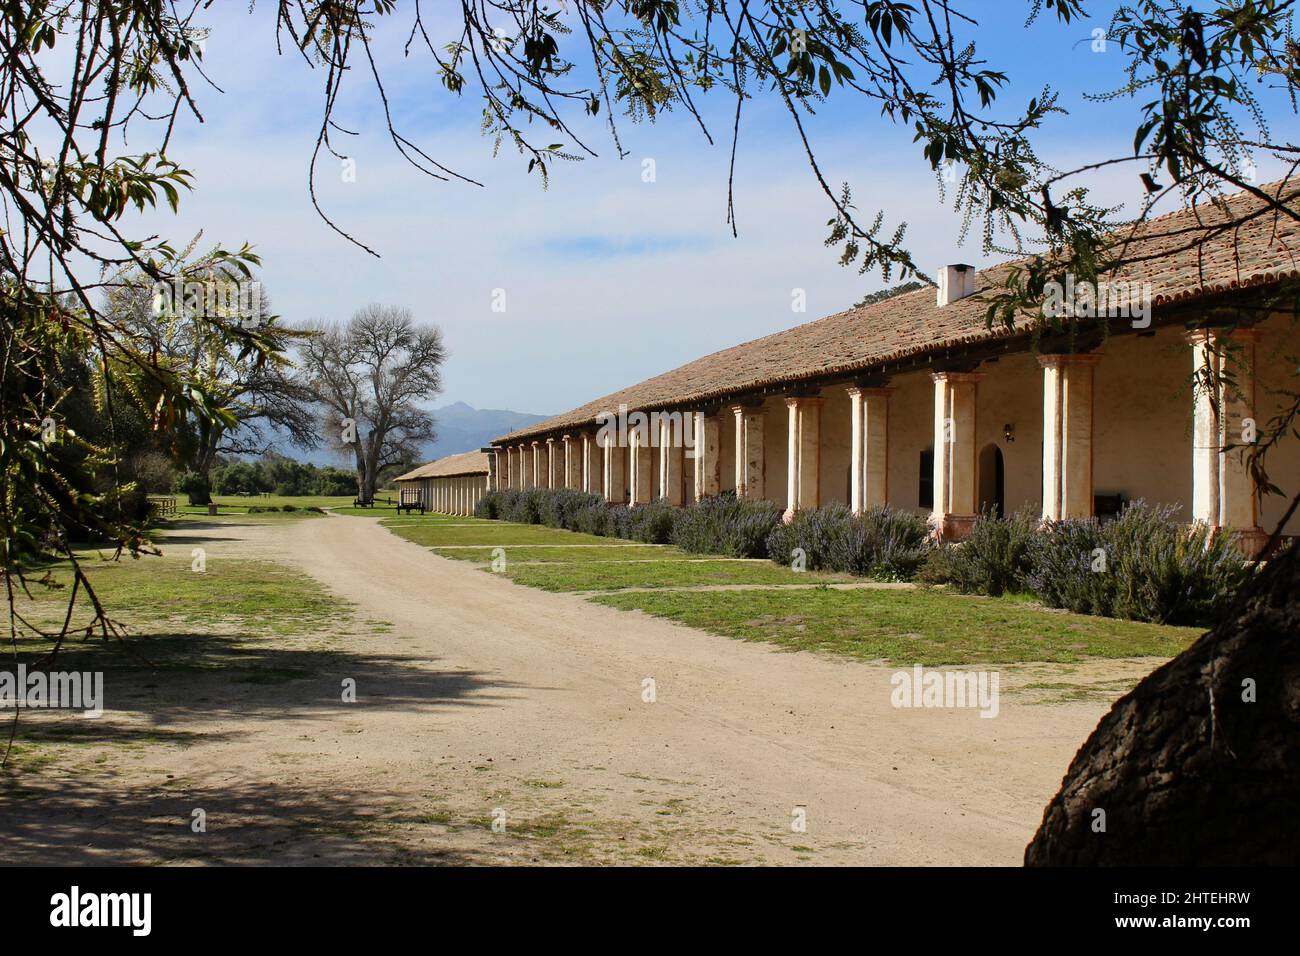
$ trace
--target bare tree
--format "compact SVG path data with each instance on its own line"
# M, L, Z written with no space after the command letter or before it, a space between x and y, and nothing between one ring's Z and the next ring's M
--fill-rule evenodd
M299 350L304 380L324 407L324 425L333 444L354 454L359 499L372 501L380 472L390 465L411 461L418 455L422 444L435 438L433 417L419 405L441 392L441 366L446 356L441 330L434 326L418 327L408 309L371 304L356 312L346 325L317 326Z

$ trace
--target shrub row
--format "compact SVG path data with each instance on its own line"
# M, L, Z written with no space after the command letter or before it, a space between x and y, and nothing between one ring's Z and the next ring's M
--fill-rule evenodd
M845 505L835 504L824 508L800 512L787 524L778 524L767 537L767 552L774 562L794 565L799 558L807 570L828 570L887 580L907 580L913 576L931 548L929 527L925 519L908 512L879 507L856 517Z
M1008 591L1029 591L1049 606L1089 614L1180 625L1213 626L1225 617L1235 596L1253 570L1227 535L1212 536L1203 525L1190 528L1178 520L1178 508L1166 506L1148 507L1138 501L1126 507L1117 519L1103 525L1095 519L1062 521L1041 527L1036 516L1026 511L1004 520L988 515L979 516L969 537L960 543L935 549L918 575L923 582L944 583L967 593L999 594Z
M661 499L638 507L608 506L600 495L567 490L530 489L488 492L480 499L475 515L648 543L676 545L686 551L752 558L768 557L776 563L895 581L915 579L924 584L943 584L962 592L996 596L1009 592L1030 592L1046 605L1077 612L1172 624L1210 626L1222 619L1252 568L1226 536L1209 537L1205 529L1189 529L1177 520L1177 508L1130 504L1116 520L1103 525L1093 519L1042 525L1036 514L1024 511L1004 519L988 513L978 517L968 538L956 544L934 545L926 519L909 512L880 507L857 516L841 504L800 512L787 524L782 522L782 508L771 502L740 499L730 492L678 508Z
M738 502L734 495L706 500L684 508L675 507L660 499L638 507L608 506L600 495L564 489L510 489L486 492L475 508L476 517L550 526L595 535L657 544L680 543L688 550L716 552L748 556L763 556L763 541L781 515L776 506L766 502ZM707 538L701 525L690 532L691 544L679 541L677 533L702 519L717 538ZM724 519L736 521L740 526L735 529L728 528ZM716 543L706 547L706 540Z

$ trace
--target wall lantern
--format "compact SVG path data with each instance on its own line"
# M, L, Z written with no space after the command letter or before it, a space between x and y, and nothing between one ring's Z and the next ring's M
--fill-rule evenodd
M1005 441L1012 444L1015 440L1015 424L1009 423L1004 425L1003 432Z

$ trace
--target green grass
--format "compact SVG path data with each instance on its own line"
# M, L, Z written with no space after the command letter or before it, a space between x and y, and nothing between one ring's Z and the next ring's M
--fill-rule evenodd
M517 545L503 546L509 563L532 562L558 564L598 564L618 562L640 562L682 559L689 557L675 548L631 544L623 546L599 547L575 547L548 545ZM431 548L432 552L442 557L485 564L490 563L494 557L493 552L498 546L483 547Z
M685 592L623 594L593 597L592 601L621 609L637 609L684 624L744 640L771 642L787 649L827 652L852 658L927 665L1036 661L1071 662L1087 657L1173 656L1199 636L1200 630L1048 611L1019 601L956 595L930 590L846 590L816 589L805 591Z
M467 522L474 525L474 519L461 519L457 521L435 521L402 527L403 522L395 519L390 525L394 533L423 546L480 545L490 548L500 546L554 544L575 545L583 544L605 546L627 543L619 540L555 529L539 525L526 525L484 520L480 526L460 527L448 526Z
M369 508L359 508L352 506L356 495L334 496L304 496L258 495L253 496L221 495L213 496L213 500L218 506L220 515L245 515L251 507L282 509L286 505L292 505L296 510L285 514L290 517L314 514L304 510L310 507L327 508L341 514L380 517L393 517L398 497L397 493L380 491L376 496L376 506ZM198 515L207 516L207 506L188 505L185 495L176 495L178 502L178 512L183 515ZM425 515L424 520L450 520L445 516ZM422 518L417 512L412 517L417 520ZM283 512L268 512L274 515Z
M171 544L165 536L161 542L163 555L107 560L108 554L90 550L77 554L99 599L112 616L139 634L181 628L205 629L215 624L225 628L241 628L264 635L280 635L321 628L348 608L309 577L278 564L206 554L203 572L193 570L192 544ZM72 580L69 564L61 562L45 568L59 588L34 583L40 575L32 575L31 597L20 600L22 612L45 627L62 620ZM72 622L88 620L91 614L81 595Z
M217 504L221 513L247 514L249 507L271 507L282 508L286 504L294 506L299 512L309 507L328 508L332 507L351 506L354 496L292 496L264 495L250 496L218 495L213 497L213 502ZM177 494L178 511L183 513L207 515L207 505L189 505L185 495Z
M459 516L427 513L421 516L418 512L396 515L388 508L383 523L386 527L434 528L459 525L468 525L488 527L502 527L502 522L469 516ZM376 514L375 509L346 509L350 512L361 514Z
M525 564L511 563L508 550L505 574L517 583L550 591L610 590L633 587L659 588L722 585L814 585L822 582L855 580L848 576L811 573L797 573L786 567L763 561L687 560L654 562L588 561L569 563Z
M107 561L94 551L78 551L79 562L112 620L123 630L123 640L102 640L97 629L88 641L84 630L94 615L81 590L72 617L73 629L60 650L57 667L67 671L102 671L106 706L115 713L137 714L143 719L129 723L88 721L57 711L25 716L9 770L32 774L46 767L83 767L87 761L113 767L129 752L162 744L184 749L202 737L222 736L222 724L187 729L187 723L202 714L281 717L289 703L282 685L293 680L310 682L294 693L321 700L338 694L337 674L355 676L361 686L393 679L396 668L347 653L347 643L337 640L356 626L352 607L303 574L271 562L225 557L216 546L207 551L204 571L192 570L192 548L204 546L204 538L187 530L181 539L162 537L162 555ZM17 598L17 609L24 619L48 632L59 630L70 598L71 568L59 561L28 577L30 595ZM18 664L46 663L54 643L22 626L15 650ZM14 796L17 777L0 778L0 795ZM45 571L56 587L37 582Z
M940 590L904 589L814 589L674 592L597 595L591 600L614 607L640 610L712 632L741 639L770 642L794 650L812 650L860 659L924 665L1034 661L1068 662L1088 657L1174 656L1200 634L1197 630L1062 613L1042 608L1025 595L1008 595L1001 598L967 597ZM442 556L491 566L494 548L505 548L505 575L520 584L550 591L603 591L631 588L663 589L734 585L802 585L859 580L845 575L802 573L764 561L730 561L702 555L689 555L672 546L652 546L543 527L477 519L432 517L421 520L395 519L384 523L395 533Z
M233 525L248 523L273 523L323 517L322 513L300 509L291 512L269 511L250 513L246 510L223 510L214 515L209 515L205 508L197 508L181 507L174 517L152 521L152 527L177 527L179 523L191 522L200 520Z

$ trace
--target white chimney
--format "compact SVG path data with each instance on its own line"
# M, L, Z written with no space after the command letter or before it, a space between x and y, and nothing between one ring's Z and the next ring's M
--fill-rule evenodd
M941 307L968 296L975 292L976 271L973 266L965 264L950 264L942 267L938 272L937 297L937 305Z

